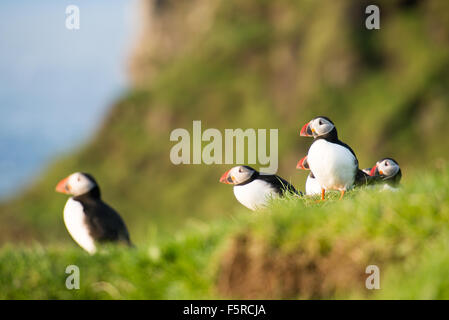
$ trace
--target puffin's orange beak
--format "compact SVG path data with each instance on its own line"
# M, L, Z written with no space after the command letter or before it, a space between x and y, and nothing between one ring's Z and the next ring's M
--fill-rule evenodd
M309 122L305 124L302 128L300 132L300 136L303 136L308 137L312 136L312 129L311 131L309 124L310 126L310 122Z
M310 169L307 162L307 156L304 157L300 160L299 161L297 164L296 168L299 169L304 170L308 170Z
M220 181L222 183L229 184L233 184L232 180L228 177L230 170L227 171L221 176Z
M373 166L370 172L370 176L374 176L376 172L377 166L376 164L375 166Z
M55 187L56 192L67 194L69 194L69 191L67 183L68 183L68 177L62 180L57 184L56 189Z

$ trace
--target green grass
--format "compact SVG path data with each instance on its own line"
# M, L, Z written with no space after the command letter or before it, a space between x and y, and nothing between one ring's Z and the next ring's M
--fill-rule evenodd
M351 191L343 201L337 201L338 195L330 195L327 201L319 203L313 198L290 197L273 201L269 208L253 213L242 208L230 215L207 223L192 219L186 228L167 237L153 232L146 243L137 243L137 249L106 247L91 257L75 245L35 245L28 248L9 245L0 250L0 298L5 299L203 299L233 297L282 298L333 298L449 299L449 188L449 170L445 168L439 171L427 172L408 180L399 192L387 192L371 188ZM381 290L369 291L364 286L366 276L363 271L370 264L379 265ZM65 267L73 264L80 267L80 290L66 290L65 285ZM229 278L229 261L238 262L235 257L244 262L240 267L244 289L234 282L222 280ZM247 240L245 246L237 240L243 237ZM258 275L262 269L264 281ZM255 294L248 289L258 289ZM265 281L267 285L258 290ZM227 195L234 200L231 193Z
M0 299L190 299L207 298L212 296L211 284L213 275L206 267L213 253L219 246L222 232L218 230L212 231L202 226L194 226L188 234L179 234L171 241L159 241L134 249L106 246L91 256L75 246L45 247L37 245L28 248L8 246L1 250L1 264ZM80 271L80 290L66 290L65 282L68 275L65 271L68 265L77 265Z

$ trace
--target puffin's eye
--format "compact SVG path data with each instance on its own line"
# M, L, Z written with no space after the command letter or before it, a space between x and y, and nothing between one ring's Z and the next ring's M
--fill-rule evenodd
M323 124L321 120L319 120L319 125L322 125Z
M242 173L242 169L240 167L239 169L239 173Z
M387 160L385 163L385 166L388 166L389 165Z

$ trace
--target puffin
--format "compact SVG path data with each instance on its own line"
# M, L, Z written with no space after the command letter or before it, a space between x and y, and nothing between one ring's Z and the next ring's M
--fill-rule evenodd
M320 115L304 125L300 132L301 136L313 137L314 141L309 149L307 157L307 161L312 172L321 188L321 200L325 201L325 192L329 190L335 190L340 191L340 199L342 199L346 191L353 187L355 181L361 181L369 176L358 168L358 160L353 150L346 144L339 140L337 130L333 122L328 118Z
M381 183L384 184L384 189L393 190L397 190L399 184L402 177L402 173L399 165L397 161L391 158L384 158L378 161L377 161L376 165L371 168L370 172L370 176L375 178L377 183Z
M221 177L219 181L225 184L232 184L235 198L243 205L249 209L254 211L267 205L270 198L281 197L287 193L291 193L302 197L302 193L297 191L291 184L284 179L276 175L260 173L254 169L248 166L236 166L225 172Z
M64 208L63 215L65 225L69 233L75 242L86 251L92 255L96 252L98 244L110 242L111 243L122 243L129 246L133 246L126 226L119 214L102 200L99 185L91 174L77 172L70 175L58 183L56 187L56 192L72 195L68 200Z
M372 168L367 168L360 171L362 172L357 172L354 183L354 187L366 186L375 184L379 178L370 175ZM321 188L315 177L311 171L307 178L305 187L306 191L306 195L316 195L321 193ZM297 169L304 170L310 170L307 160L307 155L297 162Z
M321 192L321 186L320 186L312 172L310 172L307 178L305 186L305 191L306 195L319 195ZM310 170L310 168L307 162L307 156L305 156L298 162L296 167L297 169L306 170Z

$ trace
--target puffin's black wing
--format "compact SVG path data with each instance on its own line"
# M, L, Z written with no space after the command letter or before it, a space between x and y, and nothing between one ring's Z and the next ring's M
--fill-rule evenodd
M94 239L100 242L122 242L132 246L128 231L124 222L118 213L113 209L101 200L98 199L94 201L83 201L83 206L89 228L89 232Z
M265 181L272 185L276 190L278 194L282 195L288 192L302 196L302 193L297 191L294 186L284 179L276 175L267 175L261 174L256 178Z

